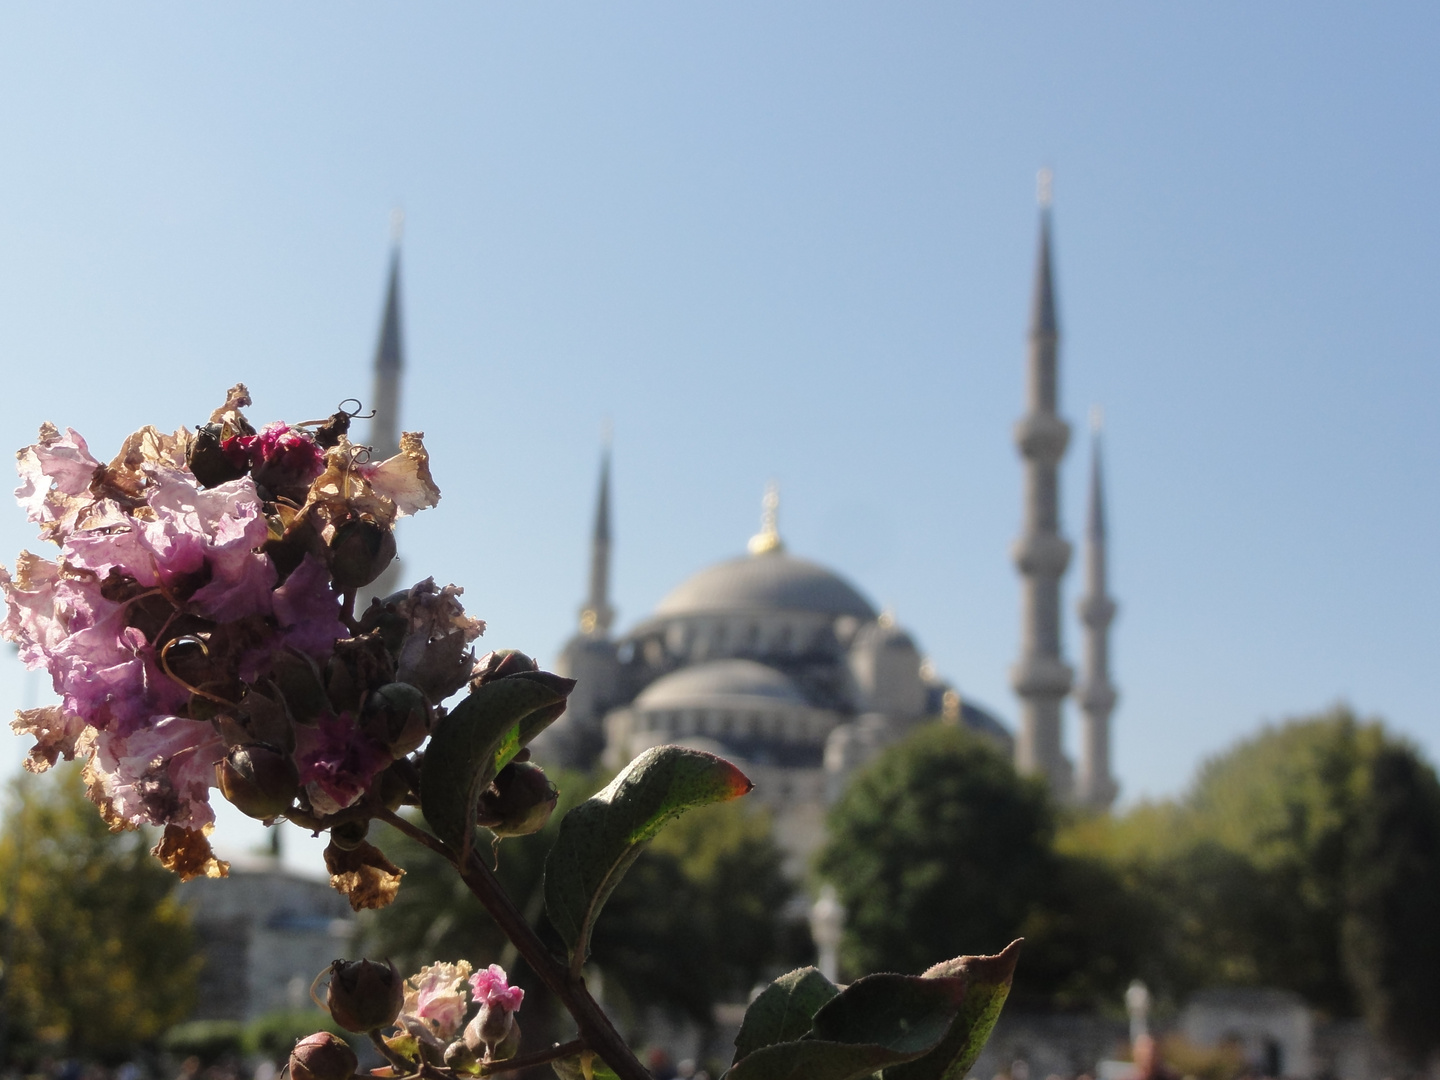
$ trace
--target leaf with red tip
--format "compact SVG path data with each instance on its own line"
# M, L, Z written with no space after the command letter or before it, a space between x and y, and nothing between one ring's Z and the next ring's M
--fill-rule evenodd
M577 971L587 955L591 929L604 902L646 844L665 824L689 808L733 799L749 792L754 786L736 766L710 753L678 746L651 747L633 761L605 789L570 811L562 821L557 838L547 857L544 888L548 915L570 950L572 970Z
M998 954L991 956L965 956L938 964L926 971L922 977L928 979L961 979L966 987L964 1001L946 1036L936 1048L917 1060L885 1070L883 1080L964 1080L986 1044L1008 995L1023 939L1017 939Z

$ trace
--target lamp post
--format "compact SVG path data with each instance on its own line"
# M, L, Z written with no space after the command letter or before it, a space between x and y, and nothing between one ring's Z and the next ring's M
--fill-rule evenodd
M1130 1039L1132 1046L1142 1037L1148 1036L1148 1016L1151 1004L1151 995L1143 981L1136 979L1131 982L1125 993L1125 1005L1129 1015L1130 1029Z

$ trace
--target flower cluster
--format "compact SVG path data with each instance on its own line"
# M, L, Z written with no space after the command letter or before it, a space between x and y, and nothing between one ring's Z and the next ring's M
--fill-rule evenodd
M0 634L17 643L26 666L48 670L61 703L17 714L13 728L35 739L26 767L41 772L59 759L84 758L88 792L112 828L164 827L155 855L183 876L225 874L206 840L213 824L212 787L249 815L331 829L338 878L352 882L351 903L364 902L364 883L397 872L363 842L368 806L397 806L414 795L407 756L424 742L445 698L464 686L476 668L471 644L484 628L461 607L459 588L427 580L354 612L356 591L378 580L395 556L394 522L439 501L420 434L405 433L398 455L376 464L346 437L351 414L341 410L325 421L252 427L242 412L251 399L238 385L204 425L167 434L148 426L131 435L108 465L93 456L81 435L45 424L36 443L18 452L18 499L43 536L60 548L54 561L22 552L12 574L0 566L5 608Z
M413 1066L412 1072L448 1066L453 1073L475 1073L479 1066L513 1057L519 1048L520 1030L515 1015L524 1000L524 989L510 986L505 969L494 963L474 974L468 961L432 963L404 982L393 966L366 960L336 961L320 977L329 977L324 1006L343 1029L379 1038L385 1029L398 1029L382 1041L394 1065ZM353 1055L336 1054L333 1042L318 1034L298 1044L291 1063L292 1075L312 1074L319 1080L348 1080L354 1069Z

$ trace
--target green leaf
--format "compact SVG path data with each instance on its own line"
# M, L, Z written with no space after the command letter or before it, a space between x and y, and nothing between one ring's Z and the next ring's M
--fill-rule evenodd
M930 978L889 974L874 974L858 980L817 1011L812 1021L813 1038L838 1042L879 1044L893 1050L918 1056L935 1048L948 1033L965 997L965 985L959 978Z
M948 1034L965 998L964 980L881 974L863 977L816 1010L810 1030L802 1039L762 1047L745 1056L726 1074L726 1080L861 1080L880 1070L912 1061L930 1053Z
M592 1051L585 1051L579 1054L551 1061L553 1070L561 1080L619 1080L618 1075Z
M928 979L961 980L965 987L964 1001L946 1036L934 1050L915 1061L885 1069L884 1080L964 1080L986 1044L1008 995L1023 938L1017 939L998 955L981 957L967 956L944 962L928 970L922 977Z
M505 678L479 686L460 703L436 726L425 752L421 772L421 808L427 822L441 839L463 850L473 833L477 802L494 777L544 725L537 726L534 716L550 714L547 723L559 715L554 706L563 706L566 694L555 686L531 679Z
M634 760L604 790L571 810L562 820L556 840L547 857L544 884L547 913L570 950L572 970L577 969L587 955L591 928L604 902L646 843L668 822L689 808L740 797L754 786L734 765L712 754L677 746L652 747Z
M766 1046L800 1039L810 1031L813 1018L818 1009L840 993L834 984L814 967L806 967L781 976L762 991L748 1007L735 1041L735 1062Z
M873 1044L849 1044L806 1039L802 1041L787 1042L765 1047L747 1056L724 1074L722 1080L864 1080L885 1067L908 1060L916 1056Z

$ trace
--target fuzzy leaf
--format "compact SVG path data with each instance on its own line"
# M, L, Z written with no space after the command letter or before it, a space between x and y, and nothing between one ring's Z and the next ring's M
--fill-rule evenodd
M713 754L677 746L652 747L634 760L604 790L571 810L562 820L558 836L546 859L544 888L547 913L570 950L572 967L584 961L594 920L613 889L648 841L668 822L689 808L739 797L754 787L738 768Z
M1023 938L1017 939L998 955L978 957L970 956L957 958L932 967L922 977L928 979L961 979L966 987L964 1000L948 1034L935 1049L917 1060L884 1070L884 1080L964 1080L988 1040L1008 995Z
M765 1046L741 1058L726 1075L727 1080L856 1080L927 1055L945 1039L962 1007L965 991L963 979L877 974L858 980L816 1010L809 1031L797 1040Z
M815 1012L839 993L839 989L814 967L806 967L781 976L762 991L749 1006L735 1040L735 1062L764 1047L799 1039L809 1032Z
M421 775L421 799L423 816L441 839L462 850L468 843L474 828L477 802L499 770L513 758L520 748L544 727L530 719L537 713L548 713L550 721L560 714L554 706L564 706L565 694L558 687L534 680L510 678L487 683L474 690L436 726L425 752Z
M806 1039L767 1046L747 1056L724 1074L722 1080L865 1080L881 1069L917 1057L916 1053L907 1053L872 1044L850 1044Z

